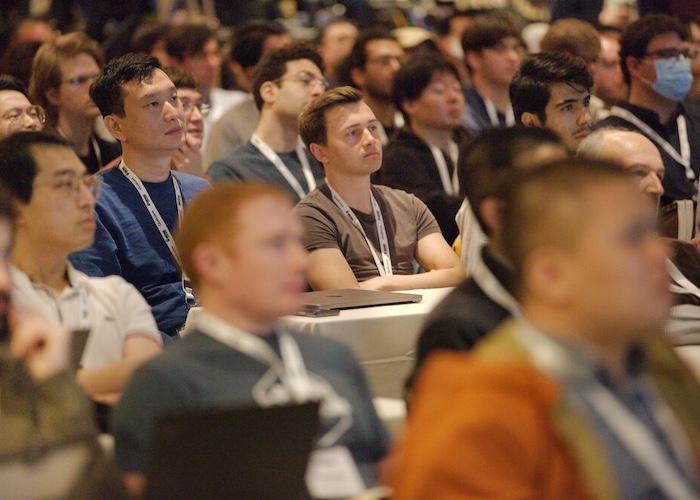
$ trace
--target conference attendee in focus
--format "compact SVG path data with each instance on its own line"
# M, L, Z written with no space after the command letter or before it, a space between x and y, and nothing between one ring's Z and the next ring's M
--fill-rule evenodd
M280 318L301 309L308 259L302 244L302 226L292 211L294 201L283 189L267 184L252 182L221 184L195 198L189 205L176 236L177 248L185 270L197 291L202 309L194 324L194 330L146 364L133 375L114 412L113 429L117 462L125 473L132 493L138 494L144 488L147 459L153 445L153 436L158 418L167 414L216 407L259 406L264 407L320 400L321 425L314 452L324 467L311 466L308 473L317 480L335 480L341 485L353 484L352 477L358 474L362 478L354 492L334 495L341 498L376 486L375 464L386 454L389 435L376 414L365 375L349 348L330 339L293 332L280 325Z

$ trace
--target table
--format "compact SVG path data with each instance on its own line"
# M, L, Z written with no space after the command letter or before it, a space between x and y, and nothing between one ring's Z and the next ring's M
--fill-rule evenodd
M383 306L344 310L337 316L315 318L298 316L284 316L281 323L291 328L308 333L333 338L350 346L358 357L367 375L375 396L390 398L403 398L403 383L413 367L416 340L427 314L437 305L452 288L407 290L408 293L417 293L423 295L423 300L417 303Z

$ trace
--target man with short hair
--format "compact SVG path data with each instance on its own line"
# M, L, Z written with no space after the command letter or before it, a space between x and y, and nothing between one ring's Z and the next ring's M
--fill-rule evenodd
M655 210L635 184L629 173L612 164L568 158L525 173L506 195L502 220L504 253L515 269L514 295L521 305L520 316L501 325L469 353L436 352L424 367L418 379L407 428L396 454L390 485L396 488L396 499L481 497L504 498L697 498L700 493L697 464L700 459L700 388L686 366L676 357L658 332L673 303L665 269L666 247L656 234Z
M692 75L687 44L688 33L677 19L667 15L648 15L631 24L622 35L620 54L622 70L625 81L630 87L629 100L611 109L611 115L596 126L603 127L621 127L639 131L653 141L659 150L665 166L664 189L661 204L666 205L678 200L697 200L697 181L700 171L700 118L688 110L682 101L692 85Z
M518 73L510 84L510 96L517 122L527 126L548 127L558 134L568 149L573 152L581 140L591 132L592 117L589 109L593 79L583 59L571 57L561 53L541 53L526 57Z
M465 103L462 124L473 134L477 134L486 129L500 125L515 125L515 120L509 96L509 85L520 67L524 53L524 45L517 27L511 19L501 14L484 14L474 17L463 33L461 42L472 85L465 90Z
M310 103L299 118L299 128L301 137L313 155L324 167L326 181L301 201L295 209L300 216L305 227L304 244L310 253L309 283L314 290L353 288L392 290L454 286L464 278L464 272L456 256L444 239L434 218L423 202L412 195L384 186L372 186L370 176L380 168L382 161L382 147L377 119L358 91L350 87L339 87L327 92ZM427 272L414 274L414 260Z
M42 45L34 57L32 75L30 82L30 92L34 99L47 110L47 126L56 130L67 139L90 173L95 173L108 164L121 154L121 148L117 142L105 140L95 132L96 120L100 112L90 97L89 87L99 74L104 62L104 54L98 43L79 31L60 36L53 41Z
M292 40L284 26L279 22L259 19L247 22L236 28L233 43L227 63L236 80L237 86L247 94L243 100L233 105L211 124L207 133L208 138L204 149L203 158L206 169L217 159L249 140L256 128L260 114L252 94L255 69L264 56L273 51L288 45Z
M321 427L316 447L326 454L320 460L326 464L326 479L347 485L344 467L360 471L365 488L376 485L374 466L386 453L389 435L375 412L365 375L347 347L329 339L291 332L279 324L280 317L300 310L308 260L302 244L302 227L292 211L293 203L290 196L278 187L260 183L220 184L198 197L189 205L175 238L184 268L197 290L202 309L195 322L194 330L144 366L132 378L115 411L113 422L117 462L125 472L133 494L143 488L145 468L158 418L171 413L217 406L270 406L320 400ZM313 460L308 474L316 473Z
M613 105L617 105L622 101L626 100L628 95L628 86L624 80L621 68L620 49L619 37L610 32L604 31L600 33L601 50L596 72L596 94L604 103L606 109L610 109Z
M331 21L321 28L318 35L317 44L318 50L323 60L325 68L325 74L332 86L337 86L340 80L339 71L340 66L350 53L359 33L355 24L344 18L339 18Z
M362 91L366 103L375 115L379 123L379 128L382 144L386 145L393 132L404 125L403 117L394 104L392 85L393 78L406 57L400 44L390 32L382 29L374 28L361 31L349 55L344 64L341 80L344 85L350 85Z
M208 181L170 169L172 157L185 142L186 129L184 111L175 86L162 70L157 59L147 55L127 54L108 63L91 87L91 97L100 109L107 130L122 144L123 158L120 165L97 174L104 188L96 206L97 232L93 246L70 256L76 268L91 276L120 275L140 291L151 307L159 329L166 337L175 338L184 325L188 310L194 302L191 290L178 266L178 259L171 234L189 199L209 186Z
M138 366L161 350L162 341L148 305L135 288L119 277L90 278L72 267L68 260L69 254L84 249L93 243L96 228L94 210L100 182L89 174L68 143L61 138L44 132L24 132L13 135L0 144L0 178L14 196L18 214L10 257L13 286L13 297L20 306L40 310L45 317L61 322L72 331L90 331L77 375L78 383L89 396L99 402L113 404L127 380Z
M323 170L299 141L298 126L298 117L306 104L323 93L329 85L322 72L323 64L318 52L308 44L291 44L269 54L260 64L256 74L253 90L257 107L260 111L260 120L251 139L244 144L215 161L208 169L208 175L215 182L233 180L244 181L257 180L274 184L288 191L297 202L314 189L324 178Z
M35 131L42 130L45 122L45 111L41 106L33 105L29 100L27 89L21 81L16 78L9 75L0 75L0 140L4 139L10 135L20 131Z
M466 130L460 126L464 100L457 70L453 65L438 55L415 55L398 71L394 78L393 92L396 105L403 113L406 123L390 140L385 149L382 167L378 173L377 183L412 193L425 203L435 217L446 240L452 243L459 233L455 220L456 215L462 200L458 195L456 167L461 150L470 137Z

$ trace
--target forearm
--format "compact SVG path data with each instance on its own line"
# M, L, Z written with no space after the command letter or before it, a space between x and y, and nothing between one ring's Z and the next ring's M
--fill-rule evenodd
M105 396L111 396L107 399L112 399L111 395L121 393L124 386L133 373L138 367L156 353L148 353L144 355L134 355L104 366L94 368L80 369L77 374L77 380L78 384L87 395L94 399L102 401Z
M431 271L419 274L405 275L394 275L374 278L360 283L360 288L375 290L391 291L415 289L436 288L455 286L465 278L465 274L461 266Z

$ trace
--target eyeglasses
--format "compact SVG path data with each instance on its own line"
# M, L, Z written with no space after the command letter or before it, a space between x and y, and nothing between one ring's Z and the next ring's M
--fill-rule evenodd
M330 88L330 82L324 77L319 77L307 72L300 72L297 78L284 78L284 77L274 80L274 83L278 84L284 81L289 81L301 83L304 88L307 88L312 85L315 84L319 85L323 91L325 91Z
M645 58L659 59L678 59L682 56L686 59L693 59L697 52L688 48L681 49L673 48L668 48L650 52L645 54Z
M188 117L193 113L195 108L199 110L203 117L207 117L211 110L211 105L200 102L196 102L184 99L180 99L182 103L184 112Z
M62 81L61 83L69 83L75 86L81 86L88 82L91 83L98 78L99 74L92 74L90 75L79 75Z
M50 187L56 191L62 192L67 197L78 199L81 187L85 186L89 191L95 200L98 198L101 192L101 184L99 179L93 175L76 176L71 174L65 174L58 177L52 181L48 181L44 183L35 183L36 187L46 186Z
M404 58L400 56L392 55L385 55L373 58L367 60L367 63L372 64L376 64L382 66L388 66L392 64L392 63L396 63L400 66L404 62Z
M8 121L13 126L19 125L23 122L25 115L32 119L36 123L45 123L46 116L45 111L40 105L33 105L26 108L15 108L8 111L2 116L2 119Z

